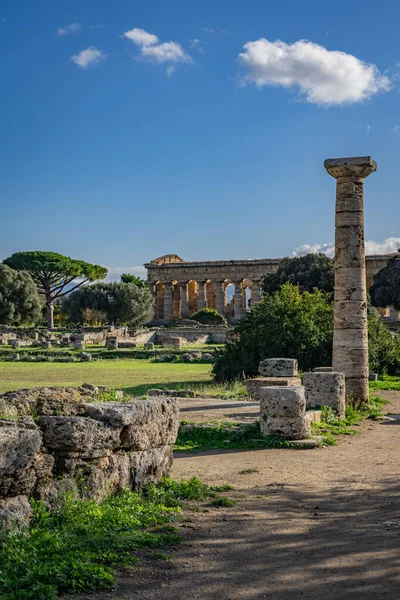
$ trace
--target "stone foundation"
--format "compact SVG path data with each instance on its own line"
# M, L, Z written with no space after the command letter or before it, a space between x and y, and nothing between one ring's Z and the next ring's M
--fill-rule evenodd
M177 435L179 423L179 402L176 398L164 397L127 403L109 402L95 402L100 389L87 385L78 389L70 388L38 388L7 393L0 396L0 515L0 527L9 527L14 523L22 525L29 521L31 513L28 501L30 497L41 499L51 507L56 506L62 494L72 492L79 498L92 498L98 501L123 489L136 489L167 475L172 464L172 447Z
M266 377L285 377L283 378L292 377L297 377L298 373L298 363L296 359L278 358L270 358L264 360L260 362L259 367L259 372L261 376Z

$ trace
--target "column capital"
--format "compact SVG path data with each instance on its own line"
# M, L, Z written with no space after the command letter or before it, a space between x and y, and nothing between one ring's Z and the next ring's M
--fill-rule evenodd
M336 179L340 179L343 181L353 181L357 179L361 181L377 170L377 163L369 156L364 157L356 157L342 158L328 159L324 161L324 166L329 174Z

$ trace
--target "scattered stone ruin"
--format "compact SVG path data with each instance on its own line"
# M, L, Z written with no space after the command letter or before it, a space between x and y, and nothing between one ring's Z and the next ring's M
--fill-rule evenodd
M187 262L175 254L167 254L144 265L148 272L148 283L155 300L155 310L154 321L169 321L190 316L205 307L216 309L218 313L234 320L240 319L242 315L260 301L260 287L262 278L267 274L276 272L280 262L280 258L229 260ZM386 265L388 260L395 255L374 255L366 257L366 285L369 290L374 275ZM231 301L228 300L229 294L233 296Z
M298 376L298 365L296 359L272 358L261 361L259 367L260 377L247 380L246 385L249 394L256 400L260 402L260 428L263 435L277 435L288 440L303 440L310 436L312 422L320 422L321 416L321 406L329 406L342 419L345 415L345 377L343 373L328 371L326 366L323 371L305 373L303 377L304 386L301 385L301 380Z
M92 498L98 502L119 490L142 488L149 482L156 482L159 478L168 474L172 463L172 447L177 435L179 424L179 401L172 397L155 397L147 401L119 402L100 402L99 388L85 384L80 388L39 388L4 393L0 398L0 529L28 523L32 513L29 501L30 497L40 499L52 508L56 506L63 494L67 492L73 493L79 498Z

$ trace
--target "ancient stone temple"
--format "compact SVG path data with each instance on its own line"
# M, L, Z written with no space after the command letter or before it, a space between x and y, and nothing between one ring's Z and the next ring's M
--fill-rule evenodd
M188 317L204 307L213 308L230 319L238 320L260 300L260 286L262 278L267 274L276 272L281 258L203 261L187 262L175 254L167 254L144 265L148 271L148 284L155 298L155 320L164 321ZM391 255L367 256L366 263L366 272L367 288L371 285L373 277L386 264Z

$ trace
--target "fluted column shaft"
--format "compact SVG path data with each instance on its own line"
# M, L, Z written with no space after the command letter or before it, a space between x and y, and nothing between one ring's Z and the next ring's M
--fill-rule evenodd
M172 292L171 283L166 283L164 286L164 319L166 320L170 319L172 312Z
M346 395L362 402L367 402L369 397L368 374L368 345L366 277L364 235L364 197L363 188L364 178L376 170L376 163L369 157L343 159L332 159L324 162L327 172L337 179L336 194L335 242L334 326L333 347L333 371L346 373Z
M199 282L198 285L199 285L198 294L198 310L200 310L206 307L206 283L208 282Z
M215 282L216 300L216 309L219 314L224 315L225 301L225 292L222 288L222 281L217 281L219 282Z
M181 283L180 286L181 308L181 316L185 318L189 316L189 311L188 294L187 283Z
M234 318L235 320L239 320L241 318L242 314L242 291L241 282L234 282L235 289L234 296Z

